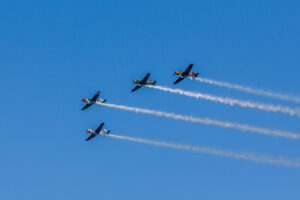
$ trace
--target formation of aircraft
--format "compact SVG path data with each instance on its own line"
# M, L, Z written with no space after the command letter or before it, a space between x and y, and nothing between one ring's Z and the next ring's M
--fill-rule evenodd
M193 66L193 64L190 64L185 71L181 72L182 71L175 71L174 75L176 75L180 77L173 83L176 84L178 83L187 77L196 77L200 74L198 73L192 72L192 74L190 74L190 72ZM104 136L109 134L110 132L110 130L106 130L105 128L102 132L102 129L104 125L103 121L98 127L97 129L87 129L86 132L91 134L90 135L86 140L87 141L88 141L98 135ZM96 103L104 103L108 100L106 99L101 99L100 97L98 101L98 97L100 96L100 91L96 91L98 92L91 98L83 98L82 101L87 103L86 104L81 110L84 110ZM141 80L133 80L133 83L137 85L131 90L133 92L137 90L146 85L155 85L157 81L152 81L152 80L148 82L149 76L150 78L150 73L147 73L145 77Z
M136 84L136 87L131 90L133 92L141 88L142 86L147 85L155 85L157 81L152 81L152 80L148 82L147 82L150 76L150 73L147 73L145 77L141 80L133 80L133 83Z
M193 66L193 64L190 64L184 72L179 71L175 71L174 75L176 75L180 77L173 83L176 84L178 83L187 77L189 76L190 77L194 77L194 78L198 76L200 74L198 73L192 72L192 74L189 74Z
M93 138L97 135L101 135L104 136L109 134L110 132L110 130L106 130L105 128L102 132L102 129L104 125L103 121L98 127L97 129L87 129L86 132L91 134L90 135L86 140L87 141L88 141Z
M100 91L96 91L98 92L91 98L83 98L82 101L87 103L86 104L81 110L84 110L91 106L95 103L100 102L100 103L104 103L108 100L106 99L101 99L100 97L99 101L97 100L100 94Z

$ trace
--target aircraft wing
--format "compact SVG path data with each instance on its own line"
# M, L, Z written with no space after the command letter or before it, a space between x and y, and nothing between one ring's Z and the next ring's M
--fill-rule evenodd
M193 64L190 64L187 69L183 72L183 75L188 75L190 72L193 66Z
M98 91L91 99L90 101L93 102L95 102L98 98L100 94L100 91Z
M131 90L133 92L141 88L143 86L137 85L136 87Z
M92 134L85 140L88 141L96 136L95 134Z
M147 73L145 77L141 80L141 84L145 84L149 78L150 77L150 73Z
M180 77L173 83L176 84L183 80L185 78Z
M95 133L99 133L102 129L104 125L103 121L95 131Z
M91 106L93 104L87 104L80 110L84 110Z

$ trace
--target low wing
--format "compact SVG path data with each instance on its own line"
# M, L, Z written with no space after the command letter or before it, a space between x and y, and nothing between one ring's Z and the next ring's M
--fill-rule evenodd
M133 92L141 88L143 86L137 85L136 87L131 90Z
M93 104L87 104L80 110L84 110L91 106Z
M141 84L145 84L149 78L150 77L150 73L147 73L145 77L141 80Z
M104 125L103 121L95 131L95 133L99 133L102 129Z
M173 83L176 84L183 80L185 78L180 77Z
M187 69L183 72L183 75L188 75L190 72L193 66L193 64L190 64Z
M88 141L96 136L95 134L92 134L85 140Z
M100 91L98 91L91 99L90 101L93 102L95 102L98 98L100 94Z

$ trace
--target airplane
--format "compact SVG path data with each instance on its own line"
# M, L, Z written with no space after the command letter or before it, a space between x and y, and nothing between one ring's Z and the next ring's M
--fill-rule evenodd
M88 141L93 138L97 135L99 135L103 136L107 135L112 131L104 129L102 132L102 129L104 125L104 123L102 122L97 129L87 129L86 132L92 134L85 140Z
M155 85L157 81L152 81L152 80L149 82L147 82L148 78L150 77L150 73L147 73L145 77L141 80L133 80L133 83L137 85L136 87L131 90L133 92L145 85Z
M97 100L100 94L100 91L96 91L98 92L90 99L91 98L83 98L82 101L88 103L80 110L84 110L86 109L95 103L101 102L99 103L104 103L108 100L106 99L101 99L101 97L99 101L97 101Z
M189 74L193 66L193 64L190 64L184 72L176 71L175 71L174 75L179 75L179 78L173 83L175 84L179 83L181 81L187 77L187 76L195 78L196 77L200 74L198 73L192 72L192 74Z

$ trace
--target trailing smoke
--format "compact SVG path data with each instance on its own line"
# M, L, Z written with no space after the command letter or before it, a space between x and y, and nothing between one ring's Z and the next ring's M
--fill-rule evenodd
M222 157L232 158L240 160L246 160L258 163L262 163L280 166L299 168L300 168L300 164L299 160L289 160L281 158L273 158L265 156L257 155L250 153L239 153L232 151L228 151L215 149L210 147L205 147L186 145L171 143L166 142L162 141L152 140L140 138L139 138L111 134L106 136L109 137L117 139L130 141L140 143L156 146L163 147L171 148L181 150L197 152L207 154L214 155Z
M296 116L300 117L300 110L296 108L291 108L287 106L276 105L259 103L259 102L244 101L236 99L228 98L221 97L212 95L187 91L180 89L173 89L168 87L158 86L152 86L148 85L147 87L157 89L163 91L186 96L191 97L198 99L202 99L210 101L224 104L232 106L237 106L244 107L266 111L270 112L288 114L292 116Z
M133 112L146 114L163 117L170 118L177 120L188 121L188 122L199 123L207 125L211 125L220 127L225 128L230 128L235 129L241 131L246 131L254 133L258 133L277 137L284 137L290 139L300 139L300 135L296 133L271 129L264 128L243 124L232 122L220 121L212 119L206 118L200 118L172 113L148 109L139 108L135 107L131 107L122 105L118 105L105 103L96 103L99 105L117 109L119 109Z
M215 86L223 87L236 90L245 92L261 96L271 97L270 98L276 99L293 102L299 104L300 102L300 97L297 97L285 94L277 93L269 91L267 91L259 89L255 89L250 87L234 84L228 83L229 82L217 81L212 79L202 78L195 78L193 79L202 83L206 83L212 85L217 85ZM189 79L193 80L192 78Z

